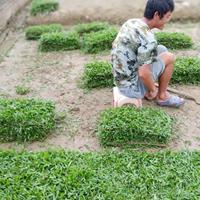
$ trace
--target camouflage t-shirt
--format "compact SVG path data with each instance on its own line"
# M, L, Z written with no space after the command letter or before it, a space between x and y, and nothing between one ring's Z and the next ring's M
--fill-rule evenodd
M116 38L113 43L113 46L111 54L111 60L113 67L114 83L119 87L129 87L129 86L133 87L137 87L138 79L138 70L139 66L146 64L150 64L156 60L157 54L157 42L153 34L146 23L141 20L143 19L130 19L122 26Z

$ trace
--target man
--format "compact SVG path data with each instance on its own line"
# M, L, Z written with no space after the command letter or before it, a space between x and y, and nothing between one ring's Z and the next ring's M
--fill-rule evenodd
M165 106L178 107L184 104L184 99L177 96L172 96L166 91L173 72L173 67L175 60L175 56L171 53L162 45L158 45L154 35L150 30L154 28L163 29L165 24L170 20L174 9L174 4L173 0L148 0L146 6L143 19L131 19L124 23L119 32L113 44L111 55L111 59L113 67L113 72L115 84L123 95L132 98L140 100L145 97L150 100L156 99L157 104L161 106ZM154 82L158 81L159 85L158 90L156 87Z

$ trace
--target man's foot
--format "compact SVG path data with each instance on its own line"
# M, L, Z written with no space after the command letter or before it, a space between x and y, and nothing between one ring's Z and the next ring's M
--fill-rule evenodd
M177 108L184 104L185 102L185 100L184 99L177 96L171 95L170 94L169 98L168 98L165 100L157 100L157 104L160 106L177 107L175 108Z

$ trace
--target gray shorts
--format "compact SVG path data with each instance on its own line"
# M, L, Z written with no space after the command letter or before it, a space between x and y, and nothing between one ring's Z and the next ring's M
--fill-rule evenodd
M149 91L143 83L141 79L138 79L138 81L137 88L134 87L134 89L130 86L131 87L119 88L119 89L122 94L128 97L132 98L136 98L140 99L144 97L144 95ZM150 66L151 71L154 81L157 81L158 79L164 71L165 67L165 65L162 59L158 56L157 59L157 61L152 63ZM166 52L168 51L166 47L162 45L158 45L158 55L164 52Z

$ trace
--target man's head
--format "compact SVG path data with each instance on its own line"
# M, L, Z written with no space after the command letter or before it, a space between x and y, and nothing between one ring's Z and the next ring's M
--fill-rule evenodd
M154 28L156 28L163 29L164 25L171 19L172 12L174 11L174 1L172 0L148 0L146 6L145 10L144 15L145 18L152 21L153 23Z

